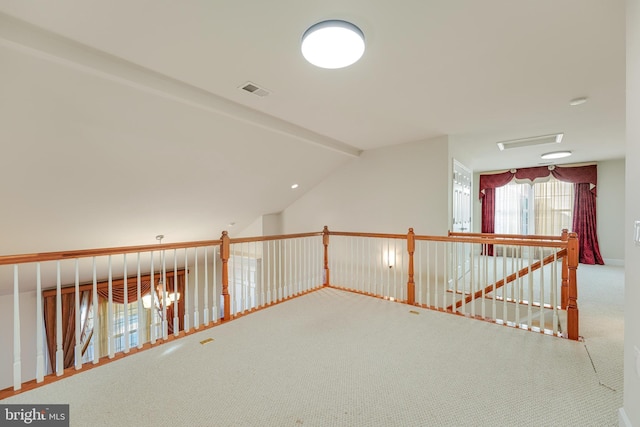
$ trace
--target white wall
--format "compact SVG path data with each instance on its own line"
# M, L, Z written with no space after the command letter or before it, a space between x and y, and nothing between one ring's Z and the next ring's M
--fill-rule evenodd
M283 233L321 231L324 225L335 231L394 233L404 233L412 226L417 234L445 235L448 229L449 217L449 180L452 161L449 153L447 136L425 141L405 144L368 151L344 165L282 212Z
M597 231L600 250L606 264L617 265L624 265L624 239L625 181L625 162L623 158L614 160L598 162L598 177L597 218L598 224Z
M640 0L627 0L627 43L626 47L627 59L627 99L626 112L627 134L626 157L626 208L625 231L625 312L624 407L620 414L626 414L628 425L640 427L640 376L635 370L637 356L634 355L634 346L640 350L640 311L637 306L640 302L640 246L635 246L632 238L633 232L633 222L640 219L640 197L637 191L637 185L640 181L640 117L640 72Z

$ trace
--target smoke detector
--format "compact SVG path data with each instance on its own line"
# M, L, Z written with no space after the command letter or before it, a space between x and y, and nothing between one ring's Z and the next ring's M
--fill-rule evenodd
M243 90L259 97L265 97L269 95L270 91L256 84L249 81L239 87L239 89Z

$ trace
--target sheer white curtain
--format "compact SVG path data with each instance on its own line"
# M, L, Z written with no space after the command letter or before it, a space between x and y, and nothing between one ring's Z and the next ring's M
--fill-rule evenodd
M559 235L563 228L570 229L572 225L572 212L574 196L573 184L559 181L551 176L543 181L538 180L532 184L531 182L516 182L515 180L504 186L495 189L495 233L502 234L514 234Z

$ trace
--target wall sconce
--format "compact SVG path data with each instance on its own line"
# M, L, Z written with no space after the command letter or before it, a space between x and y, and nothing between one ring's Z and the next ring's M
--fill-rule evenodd
M395 251L391 250L387 250L383 251L383 264L389 268L393 268L395 265L396 260L396 256Z

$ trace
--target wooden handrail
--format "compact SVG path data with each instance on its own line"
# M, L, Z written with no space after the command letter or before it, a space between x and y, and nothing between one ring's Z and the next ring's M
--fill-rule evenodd
M415 240L428 241L466 243L486 245L503 245L516 246L539 247L566 248L566 243L558 240L551 241L547 241L535 239L527 240L522 240L499 238L478 237L438 236L426 236L416 235Z
M318 236L322 236L324 232L313 232L309 233L288 234L282 235L274 235L253 237L241 238L230 238L230 244L245 243L265 241L281 240L288 239L301 238Z
M216 246L221 244L219 240L172 243L166 244L145 245L107 248L64 251L38 253L14 255L0 256L0 265L8 265L39 262L92 257L96 256L117 255L128 253L147 252L208 246Z
M540 235L529 235L507 234L480 233L455 232L449 231L448 234L451 237L477 237L513 239L532 240L550 240L555 241L562 240L562 236Z
M406 234L398 234L376 233L371 233L349 232L340 232L330 231L329 234L335 236L358 237L381 238L387 238L404 239L408 238Z
M499 280L495 283L488 286L482 290L477 291L475 294L467 296L464 301L466 305L475 299L479 298L483 295L498 289L509 283L513 282L518 278L520 278L529 273L537 270L544 266L549 264L559 259L567 256L567 249L563 249L560 251L546 257L542 260L523 268L517 272L511 274L504 279ZM455 304L456 309L460 308L463 303L462 299ZM447 306L447 311L453 311L453 305Z

